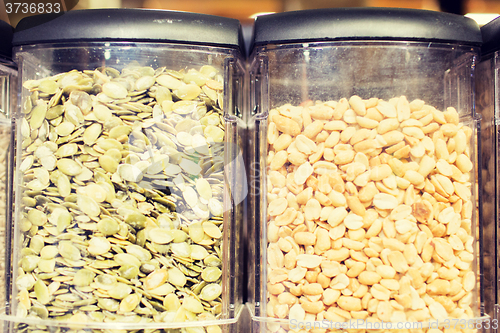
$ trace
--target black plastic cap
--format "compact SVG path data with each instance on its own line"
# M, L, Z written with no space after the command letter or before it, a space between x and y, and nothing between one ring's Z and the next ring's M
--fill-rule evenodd
M5 22L0 20L0 37L1 35L0 44L0 57L5 58L3 59L11 60L12 58L12 46L13 30L12 26Z
M481 31L483 39L483 44L481 50L483 56L487 56L487 55L500 49L500 18L496 18L498 19L493 20L482 27Z
M429 41L450 42L478 46L482 41L480 29L475 21L463 16L433 11L396 8L331 8L279 13L256 17L251 49L256 46L270 44L322 41L347 40L387 40L410 41Z
M132 9L95 9L91 10L76 10L67 12L63 14L46 14L28 17L21 20L15 29L13 46L48 43L81 42L120 41L143 42L168 42L238 48L244 54L244 48L240 22L234 19L202 14L183 12L160 10Z

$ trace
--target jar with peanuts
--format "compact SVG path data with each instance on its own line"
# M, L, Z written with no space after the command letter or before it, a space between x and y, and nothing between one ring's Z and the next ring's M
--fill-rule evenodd
M480 277L477 156L477 117L474 111L473 77L482 38L477 23L465 17L428 11L402 9L353 8L301 11L261 16L256 19L250 59L250 109L253 113L249 120L250 218L250 233L256 240L248 246L257 253L257 260L250 262L250 307L259 332L335 332L338 323L355 323L348 328L370 329L372 324L404 324L437 322L441 331L445 322L482 320ZM458 331L471 328L455 326Z
M240 262L242 217L243 141L242 97L245 69L240 24L237 20L202 14L169 11L128 9L73 10L62 15L31 16L20 21L14 34L14 51L22 73L19 89L21 100L15 116L17 133L16 178L16 208L12 252L9 320L14 331L38 332L40 325L56 331L55 323L62 323L62 331L74 330L72 323L82 324L79 328L100 331L122 330L126 332L163 330L167 331L230 332L243 306Z

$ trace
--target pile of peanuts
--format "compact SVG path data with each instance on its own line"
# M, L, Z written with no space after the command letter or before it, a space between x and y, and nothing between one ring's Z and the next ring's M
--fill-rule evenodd
M457 111L452 106L442 112L418 99L410 102L403 96L386 101L376 98L364 100L357 96L337 101L317 102L307 101L298 106L287 104L270 111L268 128L267 185L267 317L302 321L321 321L325 319L335 322L363 319L368 322L399 322L474 318L472 307L477 282L473 262L475 258L472 216L475 210L473 197L472 128L460 123Z

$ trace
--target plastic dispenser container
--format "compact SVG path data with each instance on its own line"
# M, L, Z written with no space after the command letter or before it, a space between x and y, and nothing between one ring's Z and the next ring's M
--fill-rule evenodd
M21 104L15 115L17 142L16 213L13 244L11 304L5 316L12 331L67 330L75 329L180 332L233 332L242 307L240 257L241 203L235 200L232 192L240 187L242 136L241 102L244 72L240 25L237 20L192 13L150 10L106 9L67 12L63 15L45 15L28 18L20 22L14 35L15 55L22 72L19 90Z
M250 264L251 307L255 332L331 332L343 329L450 328L459 329L478 328L482 318L478 247L480 238L477 215L478 201L476 168L478 123L474 109L474 72L482 39L477 23L465 17L431 11L380 8L328 9L281 13L256 18L250 61L250 100L249 139L251 212L254 260Z

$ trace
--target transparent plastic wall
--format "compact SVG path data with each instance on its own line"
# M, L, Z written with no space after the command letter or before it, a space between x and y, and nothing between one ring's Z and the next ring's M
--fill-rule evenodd
M250 90L249 153L250 221L256 220L249 233L256 236L249 246L255 260L249 263L250 304L255 320L271 322L263 332L297 331L308 326L288 326L294 323L357 322L357 328L368 328L370 323L438 322L442 330L442 323L456 323L448 328L468 329L455 324L461 319L464 323L481 321L479 246L478 202L476 169L478 121L474 112L473 76L479 49L455 44L404 42L345 41L255 46L250 62Z
M232 332L242 306L240 242L244 177L242 153L244 124L241 118L244 67L239 52L228 48L167 44L111 42L105 43L48 44L17 47L15 52L21 73L20 84L21 108L15 115L17 135L16 208L11 267L14 273L9 290L10 304L5 316L11 330L73 330L66 322L88 323L77 329L165 329L165 331Z
M11 235L10 230L7 229L10 224L12 216L12 184L13 150L12 123L10 118L0 119L0 141L1 145L0 152L0 261L0 287L2 291L0 295L0 303L4 308L6 305L6 281L12 273L6 267L6 262L10 260L8 254L10 253L7 249L10 244L9 240Z
M11 272L6 268L6 264L10 259L8 258L11 236L11 232L8 228L11 224L13 208L12 201L14 149L14 139L13 135L11 113L15 109L17 100L16 96L17 78L17 69L15 64L11 61L7 59L0 59L0 291L0 307L5 307L7 294L5 281L10 278Z
M498 249L497 239L498 217L498 190L497 179L498 138L497 130L498 121L496 112L497 104L495 100L497 85L496 81L497 71L496 57L492 55L486 57L482 57L481 62L477 65L476 86L476 111L481 117L481 128L480 141L481 145L480 168L478 171L481 177L481 186L480 190L481 194L482 208L479 214L482 214L483 247L484 275L484 282L485 298L484 302L485 306L485 313L494 318L494 307L498 302L498 279L497 275L498 263L498 257L497 253Z
M66 332L70 331L91 332L99 332L103 330L109 329L125 331L140 331L147 329L168 333L199 333L203 332L212 333L216 333L220 332L227 333L234 333L249 332L248 327L250 327L249 319L246 314L244 307L238 307L233 318L225 320L211 320L199 322L194 321L182 323L147 323L101 322L78 322L60 321L48 319L44 320L31 318L22 318L0 314L0 328L5 331L14 332L27 331L32 327L36 326L38 331L47 332L52 332L59 331Z

